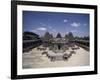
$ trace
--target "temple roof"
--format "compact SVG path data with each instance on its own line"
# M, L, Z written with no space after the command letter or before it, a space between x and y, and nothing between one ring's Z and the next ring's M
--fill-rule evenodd
M69 43L67 42L69 41L64 38L53 38L52 41L52 43Z

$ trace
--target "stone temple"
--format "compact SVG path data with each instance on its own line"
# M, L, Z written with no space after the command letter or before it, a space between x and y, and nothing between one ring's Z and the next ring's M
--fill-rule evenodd
M65 52L65 51L68 47L68 45L69 41L64 38L53 38L50 43L50 47L49 45L50 50L54 50L52 51L56 53L60 52L63 53L61 52Z

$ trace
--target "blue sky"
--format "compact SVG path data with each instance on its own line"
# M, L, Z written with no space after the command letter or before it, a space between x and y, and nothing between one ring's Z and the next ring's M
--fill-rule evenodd
M63 36L69 32L72 32L74 36L89 36L89 14L75 13L62 13L58 12L60 13L56 12L44 12L28 11L23 11L23 31L28 31L36 33L41 36L43 36L46 31L48 31L48 32L53 34L53 36L56 36L58 32L61 33L62 37Z

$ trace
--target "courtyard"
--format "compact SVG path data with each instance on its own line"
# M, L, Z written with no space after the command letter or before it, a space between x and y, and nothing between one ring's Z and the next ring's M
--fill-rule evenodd
M90 56L89 51L86 50L81 47L80 47L76 45L74 46L78 47L78 49L72 50L72 47L68 47L70 48L64 52L61 52L55 54L62 56L61 55L65 53L71 56L67 57L69 58L65 60L60 57L60 58L57 56L58 57L52 60L51 59L51 58L47 56L47 54L50 55L54 55L54 52L53 51L48 48L50 47L45 47L47 48L40 50L42 49L37 49L42 47L42 45L41 45L38 47L34 48L27 52L24 52L22 55L22 59L23 57L22 61L23 59L22 64L24 69L35 68L42 68L57 67L68 67L83 66L88 66L90 62ZM76 52L70 55L70 51L73 51ZM45 52L46 52L46 54L42 54Z

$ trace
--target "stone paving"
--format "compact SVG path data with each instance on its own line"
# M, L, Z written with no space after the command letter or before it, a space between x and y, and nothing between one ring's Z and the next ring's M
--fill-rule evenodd
M23 60L22 65L24 69L37 68L42 68L57 67L67 67L72 66L70 67L77 66L88 66L90 62L90 55L89 51L84 50L83 48L79 47L79 49L75 50L76 54L72 54L72 56L67 60L66 61L62 59L62 60L51 61L46 55L42 55L42 52L44 52L44 50L37 50L37 48L35 48L28 52L23 53L22 58L22 62ZM49 53L50 53L50 51L47 47L46 51ZM70 47L68 51L67 49L66 52L67 54L71 49Z

